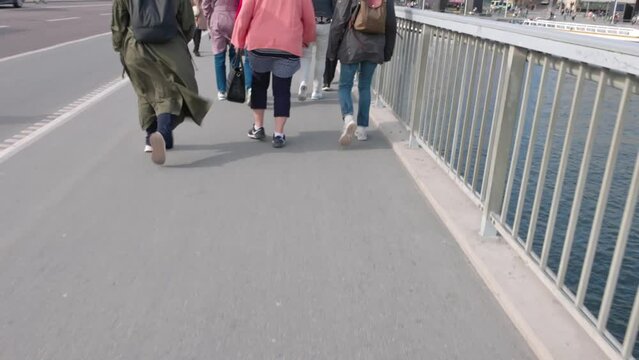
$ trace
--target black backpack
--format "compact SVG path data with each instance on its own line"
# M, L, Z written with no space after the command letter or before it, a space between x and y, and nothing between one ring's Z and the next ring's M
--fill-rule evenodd
M155 44L168 42L177 35L178 27L176 9L174 0L129 0L130 24L132 28L134 37L138 42Z

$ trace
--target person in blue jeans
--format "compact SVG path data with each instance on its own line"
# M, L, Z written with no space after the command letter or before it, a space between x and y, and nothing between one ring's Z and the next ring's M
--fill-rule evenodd
M339 98L343 122L343 129L338 141L342 145L349 145L354 135L361 141L368 139L367 132L371 99L371 83L377 65L390 61L393 54L397 30L396 18L394 11L394 1L386 1L386 15L383 33L372 33L359 31L350 26L354 10L360 0L339 0L336 4L330 30L327 57L331 61L340 60ZM359 100L357 117L356 122L353 116L354 112L351 92L355 74L359 74L358 80ZM382 0L365 0L371 3L382 3Z
M226 100L227 83L226 60L226 54L228 53L231 63L235 58L235 51L231 45L230 39L233 31L238 4L237 0L202 0L202 9L209 28L212 42L212 51L214 55L216 82L218 93L218 100Z

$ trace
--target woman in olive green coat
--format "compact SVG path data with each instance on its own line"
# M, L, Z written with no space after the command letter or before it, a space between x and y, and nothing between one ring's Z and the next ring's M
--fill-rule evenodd
M112 39L114 50L120 53L120 58L138 97L139 115L140 126L147 132L145 152L151 152L154 163L163 164L165 160L165 151L173 146L172 130L187 117L192 118L199 126L210 107L210 102L199 96L191 57L187 45L192 38L195 30L194 14L189 0L179 0L175 2L179 30L176 36L167 42L155 44L137 42L130 26L129 0L113 0Z

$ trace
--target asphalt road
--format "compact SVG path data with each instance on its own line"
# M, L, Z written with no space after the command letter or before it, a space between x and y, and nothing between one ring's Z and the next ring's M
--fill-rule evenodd
M0 59L6 57L55 45L61 43L75 40L110 31L110 25L111 1L57 1L53 0L45 4L26 3L23 8L15 9L10 6L0 6Z
M0 8L0 25L8 24L9 28L0 28L0 56L15 55L10 58L0 58L0 130L0 143L39 121L55 114L63 108L97 88L117 78L121 73L121 67L111 47L110 35L106 33L110 17L98 15L102 13L109 13L110 3L93 1L89 2L50 2L46 5L26 4L24 9ZM44 46L55 48L45 51L18 55L14 52L40 49ZM77 16L81 18L49 23L45 19L65 18ZM61 44L87 37L96 36L87 40L61 46Z
M142 151L144 134L137 125L135 97L129 85L85 110L0 164L0 359L61 359L533 359L531 351L422 196L380 133L373 130L370 140L342 150L337 145L340 123L335 91L320 102L293 103L292 118L287 126L288 146L276 151L268 142L255 142L245 137L252 118L247 106L216 101L202 128L187 122L176 130L176 148L169 153L166 167L154 166ZM0 63L3 92L13 89L14 98L0 100L2 132L8 133L119 74L119 66L106 37L101 37ZM211 55L196 59L201 93L214 96Z

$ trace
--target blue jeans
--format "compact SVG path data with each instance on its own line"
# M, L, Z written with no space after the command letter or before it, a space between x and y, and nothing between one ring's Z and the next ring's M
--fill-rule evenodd
M369 117L371 98L371 86L372 80L377 64L366 61L352 64L340 64L339 97L342 116L353 115L353 102L351 92L353 85L355 73L359 71L358 87L359 93L359 99L357 119L357 125L367 127L369 123Z
M219 92L226 93L227 87L226 57L227 50L222 52L214 55L215 71L217 88ZM228 51L229 57L229 61L233 63L235 56L235 51L233 47L230 47Z

